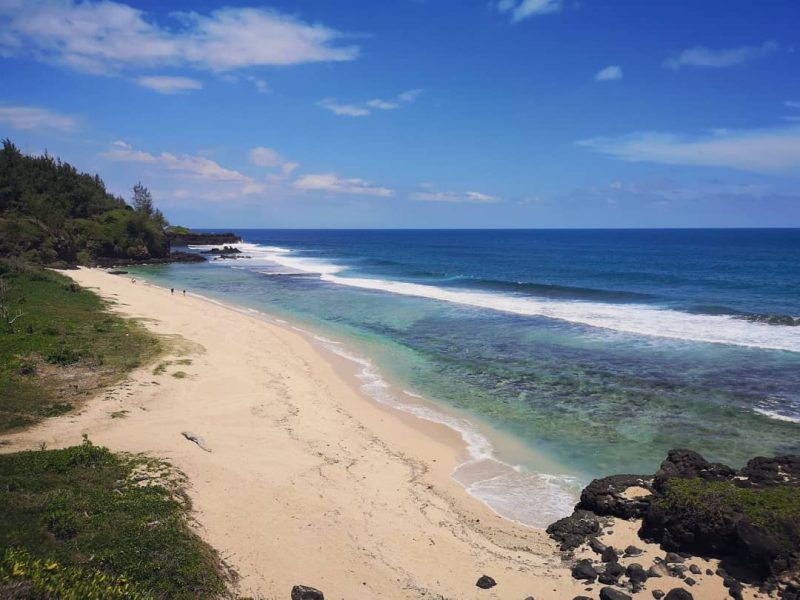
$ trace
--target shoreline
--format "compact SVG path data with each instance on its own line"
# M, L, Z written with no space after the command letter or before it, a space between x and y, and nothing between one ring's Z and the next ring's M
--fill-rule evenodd
M505 519L468 494L450 475L458 460L458 450L442 431L446 427L431 423L432 437L353 389L317 349L297 333L216 303L189 296L171 296L169 290L91 269L82 269L67 274L115 303L113 309L142 321L149 330L173 338L174 349L163 360L191 360L191 365L167 368L173 373L180 369L187 376L153 375L153 365L138 369L119 385L90 401L78 412L51 419L31 429L8 436L4 452L38 447L43 441L53 448L79 443L82 433L109 449L165 457L187 475L198 529L202 535L240 575L239 593L283 596L295 584L313 585L334 597L526 597L558 598L577 594L585 586L572 579L555 545L545 533ZM204 453L180 434L187 429L204 438L212 451ZM483 573L496 578L498 587L487 591L474 586ZM128 411L123 418L110 417L121 410Z

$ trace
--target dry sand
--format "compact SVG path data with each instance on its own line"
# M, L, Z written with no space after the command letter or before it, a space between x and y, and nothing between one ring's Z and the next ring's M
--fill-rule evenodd
M91 401L81 410L6 438L5 451L39 446L58 447L79 443L84 432L94 442L118 451L140 452L168 459L187 475L197 530L239 574L237 593L267 598L287 598L293 584L317 586L329 599L434 598L570 599L579 594L596 597L601 585L588 586L573 580L554 543L544 533L497 516L449 477L462 447L453 431L377 405L361 393L312 344L296 332L191 295L184 296L159 287L92 269L81 269L66 274L114 302L116 310L141 320L150 330L175 339L173 354L161 358L171 362L163 373L154 374L154 364L134 372L122 384ZM726 598L720 578L701 577L695 598ZM633 539L634 524L619 522L614 536L625 536L652 555L664 553ZM666 591L681 581L651 580L641 598L657 587ZM476 581L483 573L495 578L497 586L487 591L475 587ZM186 439L183 431L202 437L210 453ZM617 548L626 546L625 537L612 541Z

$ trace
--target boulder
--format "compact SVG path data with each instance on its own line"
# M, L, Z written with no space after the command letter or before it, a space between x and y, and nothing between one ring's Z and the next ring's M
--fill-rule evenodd
M585 559L577 562L572 569L572 575L574 579L585 580L592 582L598 577L598 574L592 565L591 561Z
M607 546L602 552L601 557L602 562L606 563L607 562L615 562L619 557L617 550L611 546Z
M657 600L659 600L664 597L665 593L661 590L660 589L656 589L652 591L652 596Z
M605 587L600 590L600 600L632 600L632 597L625 593L619 590L615 589L611 587Z
M291 591L291 600L324 600L324 596L322 592L315 588L309 586L299 585L295 585Z
M486 575L482 575L476 582L476 586L482 589L489 589L497 585L495 580L491 577Z
M636 585L644 583L648 578L648 574L640 564L636 563L629 564L626 569L626 576L630 579L631 583Z
M638 556L642 554L643 550L635 546L631 545L627 546L629 547L626 547L624 552L626 557L627 556Z
M693 600L693 596L687 591L681 588L674 588L667 593L664 600Z
M652 490L652 478L639 475L614 475L594 480L582 491L578 508L591 511L599 515L607 515L628 519L643 516L649 504L649 496L641 497L626 497L625 492L628 488L637 487Z
M562 550L572 550L582 545L589 537L597 535L601 531L600 521L596 515L586 510L575 510L572 515L561 519L550 525L546 530L549 535L559 543Z

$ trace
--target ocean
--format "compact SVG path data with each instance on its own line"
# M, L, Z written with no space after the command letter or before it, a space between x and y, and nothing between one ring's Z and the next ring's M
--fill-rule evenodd
M581 487L594 477L617 473L654 473L669 448L692 448L712 460L740 466L755 454L800 453L800 230L236 230L246 242L239 245L245 258L136 268L139 277L270 315L310 333L321 345L351 361L367 393L376 400L445 424L461 432L468 449L453 477L500 514L539 528L570 512Z

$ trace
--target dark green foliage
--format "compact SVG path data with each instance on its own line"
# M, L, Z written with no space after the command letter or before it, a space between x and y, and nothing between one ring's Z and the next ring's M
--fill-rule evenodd
M767 528L783 528L791 520L800 525L800 491L794 486L780 486L761 489L757 488L742 488L729 481L706 481L700 478L682 479L669 479L666 496L661 500L669 509L695 512L711 520L716 519L721 512L733 512L742 515L755 525Z
M167 223L160 211L154 209L149 191L139 184L140 194L146 193L141 210L134 210L121 199L107 192L101 178L79 172L70 165L48 155L28 156L21 153L9 140L5 140L0 155L0 256L19 256L27 261L40 264L87 263L101 257L142 259L165 257L169 252L169 244L163 229Z
M57 450L28 451L0 456L0 548L15 549L15 553L0 555L0 597L5 584L27 582L37 592L48 591L50 585L63 585L65 590L59 597L94 597L73 592L76 586L101 586L106 592L120 586L129 594L107 593L95 597L164 598L212 598L224 593L225 583L217 556L187 526L188 501L180 493L174 472L166 465L157 461L114 454L85 440L80 446Z
M76 285L64 276L19 262L0 260L0 274L7 284L9 301L13 307L24 307L24 317L16 323L14 334L0 328L0 431L28 425L45 417L60 414L71 408L72 403L96 393L98 388L116 382L132 368L160 352L160 342L135 322L121 318L109 312L105 303L95 294Z

